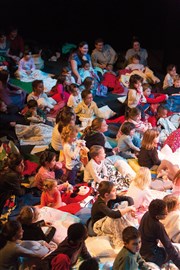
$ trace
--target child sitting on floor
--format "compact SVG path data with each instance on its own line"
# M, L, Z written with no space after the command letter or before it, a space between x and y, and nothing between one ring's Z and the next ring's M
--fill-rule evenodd
M73 83L70 86L69 92L70 90L70 95L68 99L67 106L71 107L71 108L75 109L82 100L81 94L79 90L79 86L77 84Z
M163 92L164 93L170 95L180 94L180 75L175 75L173 78L173 85L166 88Z
M140 151L140 148L134 145L133 141L133 137L135 132L135 125L132 123L128 122L124 122L121 127L120 129L121 131L121 135L118 139L118 147L117 145L118 150L118 154L124 158L127 159L132 158L136 158L136 153Z
M43 80L34 80L32 83L33 92L29 94L27 98L27 102L32 99L37 101L38 105L38 107L44 111L49 112L52 108L53 110L55 103L56 105L56 101L50 97L49 98L45 92L44 94L44 87Z
M45 112L43 112L40 108L39 110L37 101L32 99L27 102L27 107L22 110L26 112L25 113L24 115L26 119L32 122L45 122L46 120L46 116Z
M106 155L103 147L99 145L94 145L90 148L89 155L91 159L85 167L84 172L84 180L85 182L89 182L93 181L93 185L96 186L97 183L99 183L104 180L108 181L107 169L105 164L104 162Z
M177 75L176 67L177 66L173 64L169 64L166 69L167 73L164 79L163 83L163 87L164 91L167 87L169 87L173 86L174 76Z
M60 102L64 102L64 104L67 104L68 99L70 95L68 91L70 83L69 82L68 77L64 75L60 75L57 79L55 87L54 85L51 90L48 94L49 98L50 97L58 103Z
M68 84L69 85L76 82L75 81L75 80L73 76L72 77L72 72L70 68L68 66L64 66L62 69L61 75L66 76L66 80Z
M123 247L117 255L113 264L113 270L137 269L151 270L149 269L151 269L145 261L141 256L139 252L140 251L141 243L141 238L140 233L136 228L132 226L127 226L122 232L122 239L124 243Z

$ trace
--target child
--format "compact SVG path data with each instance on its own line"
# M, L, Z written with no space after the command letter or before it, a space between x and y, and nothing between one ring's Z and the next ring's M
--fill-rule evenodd
M84 182L88 182L93 181L94 185L95 187L97 183L99 183L104 180L108 181L107 170L106 166L104 162L106 154L105 155L104 147L103 147L99 145L94 145L90 148L89 155L91 159L85 167L84 174Z
M163 105L162 104L157 107L157 111L155 115L151 116L148 118L148 122L153 126L151 127L157 127L157 123L160 118L167 118L168 114L168 112L167 108Z
M143 120L145 118L144 111L141 105L141 103L146 102L146 100L143 94L142 85L143 80L141 76L134 74L135 75L131 75L129 81L129 89L127 99L127 103L128 107L127 110L129 110L129 108L133 108L138 107L141 111Z
M67 106L71 107L71 108L75 109L82 100L81 94L79 90L79 86L77 84L73 83L70 85L70 89L69 90L71 94L70 95L68 99Z
M164 93L169 95L180 94L180 75L175 75L173 78L173 85L168 87L163 91Z
M122 232L122 239L124 243L124 246L117 255L113 264L113 270L128 270L132 269L133 270L138 269L149 270L151 269L145 261L141 256L139 252L140 251L141 243L141 237L139 232L136 228L132 226L127 226Z
M149 169L145 167L141 167L133 180L130 184L129 188L126 194L131 197L132 197L134 201L134 205L137 211L136 213L139 223L142 216L148 209L148 207L153 198L153 197L152 193L150 189L151 179L151 173Z
M141 148L138 157L138 162L140 166L147 167L152 170L153 169L155 169L156 170L158 166L159 166L161 162L158 156L157 147L159 140L159 131L155 128L151 128L153 129L148 129L143 135L142 141L141 144Z
M163 83L163 87L164 91L167 87L169 87L173 86L174 76L177 75L176 69L176 65L172 64L169 64L167 67L166 72L167 70L167 73L164 79Z
M159 103L161 103L168 99L168 95L157 93L151 93L152 88L149 83L144 83L143 86L143 92L144 96L146 99L146 103L142 103L143 108L145 112L149 115L153 115L156 114L157 110L157 108L159 105Z
M82 81L82 82L88 77L92 77L95 81L95 85L97 86L100 80L99 76L97 74L91 66L89 62L90 61L83 61L82 68L79 69L79 73L81 77Z
M133 198L126 196L116 196L116 189L113 183L108 181L101 181L98 188L99 193L98 197L94 203L91 210L91 214L92 224L94 232L98 235L108 235L111 239L114 246L122 246L122 237L121 239L122 228L128 226L125 218L125 214L130 213L134 215L135 209L133 205ZM123 208L118 206L117 210L113 209L115 202L119 203L125 201L127 201L130 206Z
M64 205L65 205L62 201L60 192L58 187L57 182L55 179L45 179L43 183L43 187L42 189L43 191L41 195L41 201L39 207L41 208L45 206L51 207L57 209Z
M36 221L38 220L39 211L38 213L38 207L28 206L24 206L21 210L17 219L21 223L23 231L23 240L36 240L34 241L40 240L44 240L48 243L51 241L54 235L56 230L55 228L51 226L51 223L47 223L43 220ZM46 226L49 227L48 233L45 234L41 228L42 226Z
M26 119L32 122L45 122L46 120L46 116L45 112L43 112L40 108L39 110L37 101L32 99L27 102L27 106L26 111L24 115Z
M135 132L135 125L132 123L128 122L124 122L121 127L121 135L118 139L118 154L124 158L128 159L131 158L136 158L136 153L139 152L140 150L140 148L135 146L133 142L133 136ZM132 153L132 151L135 152L135 153Z
M77 263L79 257L80 257L84 260L90 259L92 257L91 256L88 251L85 242L86 237L87 239L87 230L85 226L81 223L72 223L68 228L67 233L67 237L58 245L57 249L44 258L42 262L48 267L42 269L69 269Z
M71 125L69 125L64 127L61 134L61 138L63 143L63 152L65 160L65 164L66 172L64 176L63 175L63 180L67 180L70 184L75 185L78 171L80 171L82 164L80 160L80 151L84 146L84 141L80 140L78 142L77 138L78 132L79 130L77 126Z
M179 208L180 202L180 197L176 196L175 196L172 194L167 194L163 199L163 201L165 201L167 205L167 207L168 213L166 217L162 222L169 237L173 243L179 243L180 245L180 206Z
M153 71L146 66L146 68L144 65L140 64L141 57L137 54L136 54L131 57L131 64L130 64L124 68L133 72L131 73L133 74L137 74L141 76L144 80L146 82L152 83L155 84L160 82L159 78L158 78L154 75Z
M148 209L148 213L147 211L142 218L140 223L139 230L141 234L142 245L140 251L141 256L147 261L152 262L156 264L160 267L170 259L179 269L180 267L180 255L173 245L165 230L164 225L160 222L168 215L166 202L160 199L155 199L151 201ZM163 246L159 246L159 241L161 242Z
M41 192L44 184L44 182L47 178L56 179L60 179L63 173L62 167L62 163L60 162L56 162L56 154L53 152L49 150L45 150L45 151L41 153L39 163L40 163L40 167L35 177L33 184L33 186L37 187Z
M72 72L70 68L68 66L64 66L62 69L61 75L67 76L66 77L66 81L68 82L68 86L69 85L73 83L75 83L75 80L73 76L72 77Z
M96 116L99 117L103 117L103 116L99 110L96 104L93 100L93 96L91 92L88 90L83 90L81 94L82 98L82 100L74 110L76 114L81 122L85 121L86 119L90 121Z
M48 97L46 93L44 93L44 85L42 80L34 80L32 83L33 92L29 94L27 98L27 102L32 99L37 101L38 105L39 108L47 112L48 112L52 109L53 109L56 102L55 100L49 97Z
M55 100L58 103L63 101L65 105L66 104L67 104L68 99L70 95L69 92L69 87L70 83L68 77L65 75L60 75L57 79L56 85L54 86L48 94L48 96Z

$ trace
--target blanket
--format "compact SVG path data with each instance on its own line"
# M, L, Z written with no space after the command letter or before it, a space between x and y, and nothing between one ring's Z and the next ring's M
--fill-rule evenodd
M34 125L33 124L29 126L17 124L15 127L15 131L17 136L19 140L21 145L47 145L50 143L52 135L53 127L40 123Z

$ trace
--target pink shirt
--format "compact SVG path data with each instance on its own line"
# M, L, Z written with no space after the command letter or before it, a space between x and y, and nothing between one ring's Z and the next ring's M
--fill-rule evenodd
M55 173L54 171L50 171L45 168L46 167L41 166L39 170L38 169L38 173L35 176L34 186L35 186L41 190L42 190L43 186L43 184L44 180L48 179L46 178L55 179Z

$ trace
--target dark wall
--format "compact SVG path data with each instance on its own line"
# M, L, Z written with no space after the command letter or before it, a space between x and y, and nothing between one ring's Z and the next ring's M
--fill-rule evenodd
M32 1L18 0L14 1L10 0L6 0L1 3L1 17L2 27L6 27L9 24L15 22L18 26L21 33L26 40L36 40L42 44L50 46L61 47L63 43L68 42L78 44L81 40L86 40L89 44L91 51L93 48L94 40L98 37L103 37L106 42L111 44L117 51L123 51L127 49L131 46L131 42L132 36L136 35L140 38L142 47L152 50L159 50L163 51L163 66L165 67L168 63L172 62L179 65L180 59L180 41L179 37L180 29L180 0L150 0L152 1L138 0L133 1L131 0L109 0L109 2L102 0L51 0L46 3L40 0L30 0Z

